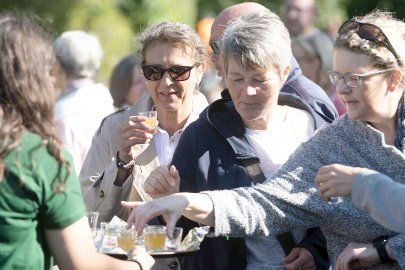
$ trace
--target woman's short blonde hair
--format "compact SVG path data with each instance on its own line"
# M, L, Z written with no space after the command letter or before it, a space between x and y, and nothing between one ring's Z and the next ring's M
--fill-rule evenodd
M256 11L232 20L224 32L221 48L221 52L224 62L225 71L228 72L228 62L230 58L234 58L240 62L243 67L257 69L265 69L271 66L277 69L281 75L285 68L290 65L292 55L291 46L291 42L288 30L280 19L279 16L267 9Z
M147 50L155 44L159 42L164 42L172 44L186 51L190 50L194 63L201 64L205 63L208 57L204 43L194 29L187 25L183 23L177 22L162 22L162 23L148 27L138 36L138 40L141 46L141 47L138 51L138 55L140 59L139 63L144 65L145 59L145 54Z

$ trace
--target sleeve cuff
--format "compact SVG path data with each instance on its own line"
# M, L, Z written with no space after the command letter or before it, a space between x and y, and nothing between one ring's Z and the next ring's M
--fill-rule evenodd
M369 169L363 168L360 172L356 174L353 183L351 193L352 201L357 207L361 208L362 201L364 200L364 186L369 184L366 182L370 181L369 176L378 173L374 171Z

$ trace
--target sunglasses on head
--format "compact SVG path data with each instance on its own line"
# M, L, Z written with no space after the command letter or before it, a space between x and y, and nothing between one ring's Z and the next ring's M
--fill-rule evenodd
M220 52L220 50L221 42L217 40L218 41L213 41L213 40L209 42L209 44L211 48L213 53L215 54L219 54Z
M143 71L144 77L148 80L154 81L161 80L165 73L168 72L169 76L175 81L184 81L189 79L191 72L191 70L195 67L199 65L197 64L192 65L194 66L174 66L167 68L165 68L159 65L142 65L142 69Z
M378 44L383 44L394 56L399 66L401 65L399 58L395 50L391 44L388 38L379 27L369 23L364 23L351 20L347 20L349 21L344 22L340 28L339 27L338 33L346 33L351 30L354 30L358 34L360 38L368 40L374 42Z

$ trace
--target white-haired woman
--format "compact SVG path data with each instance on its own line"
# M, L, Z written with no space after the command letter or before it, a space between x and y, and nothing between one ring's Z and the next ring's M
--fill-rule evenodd
M76 172L79 172L90 147L92 137L99 126L103 118L114 111L113 101L108 89L101 83L96 83L96 76L101 64L103 54L101 46L96 36L82 31L81 30L63 32L54 42L54 49L63 71L59 73L58 84L62 86L65 79L66 83L58 100L55 109L55 117L57 128L58 136L68 151L72 154Z

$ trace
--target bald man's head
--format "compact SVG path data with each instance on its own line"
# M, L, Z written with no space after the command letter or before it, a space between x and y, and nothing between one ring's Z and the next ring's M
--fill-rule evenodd
M222 39L223 33L225 29L231 20L254 11L262 10L267 8L260 4L252 2L246 2L244 3L236 4L228 7L219 13L214 22L211 29L211 40L218 40Z
M263 10L267 10L267 8L258 3L250 2L243 2L245 3L236 4L228 7L223 10L219 14L216 18L211 28L211 32L210 41L219 41L222 39L224 31L228 25L231 20L246 14L256 11ZM222 86L225 87L224 74L224 68L222 60L219 53L214 53L211 55L211 59L215 66L218 72L218 76L222 78Z

